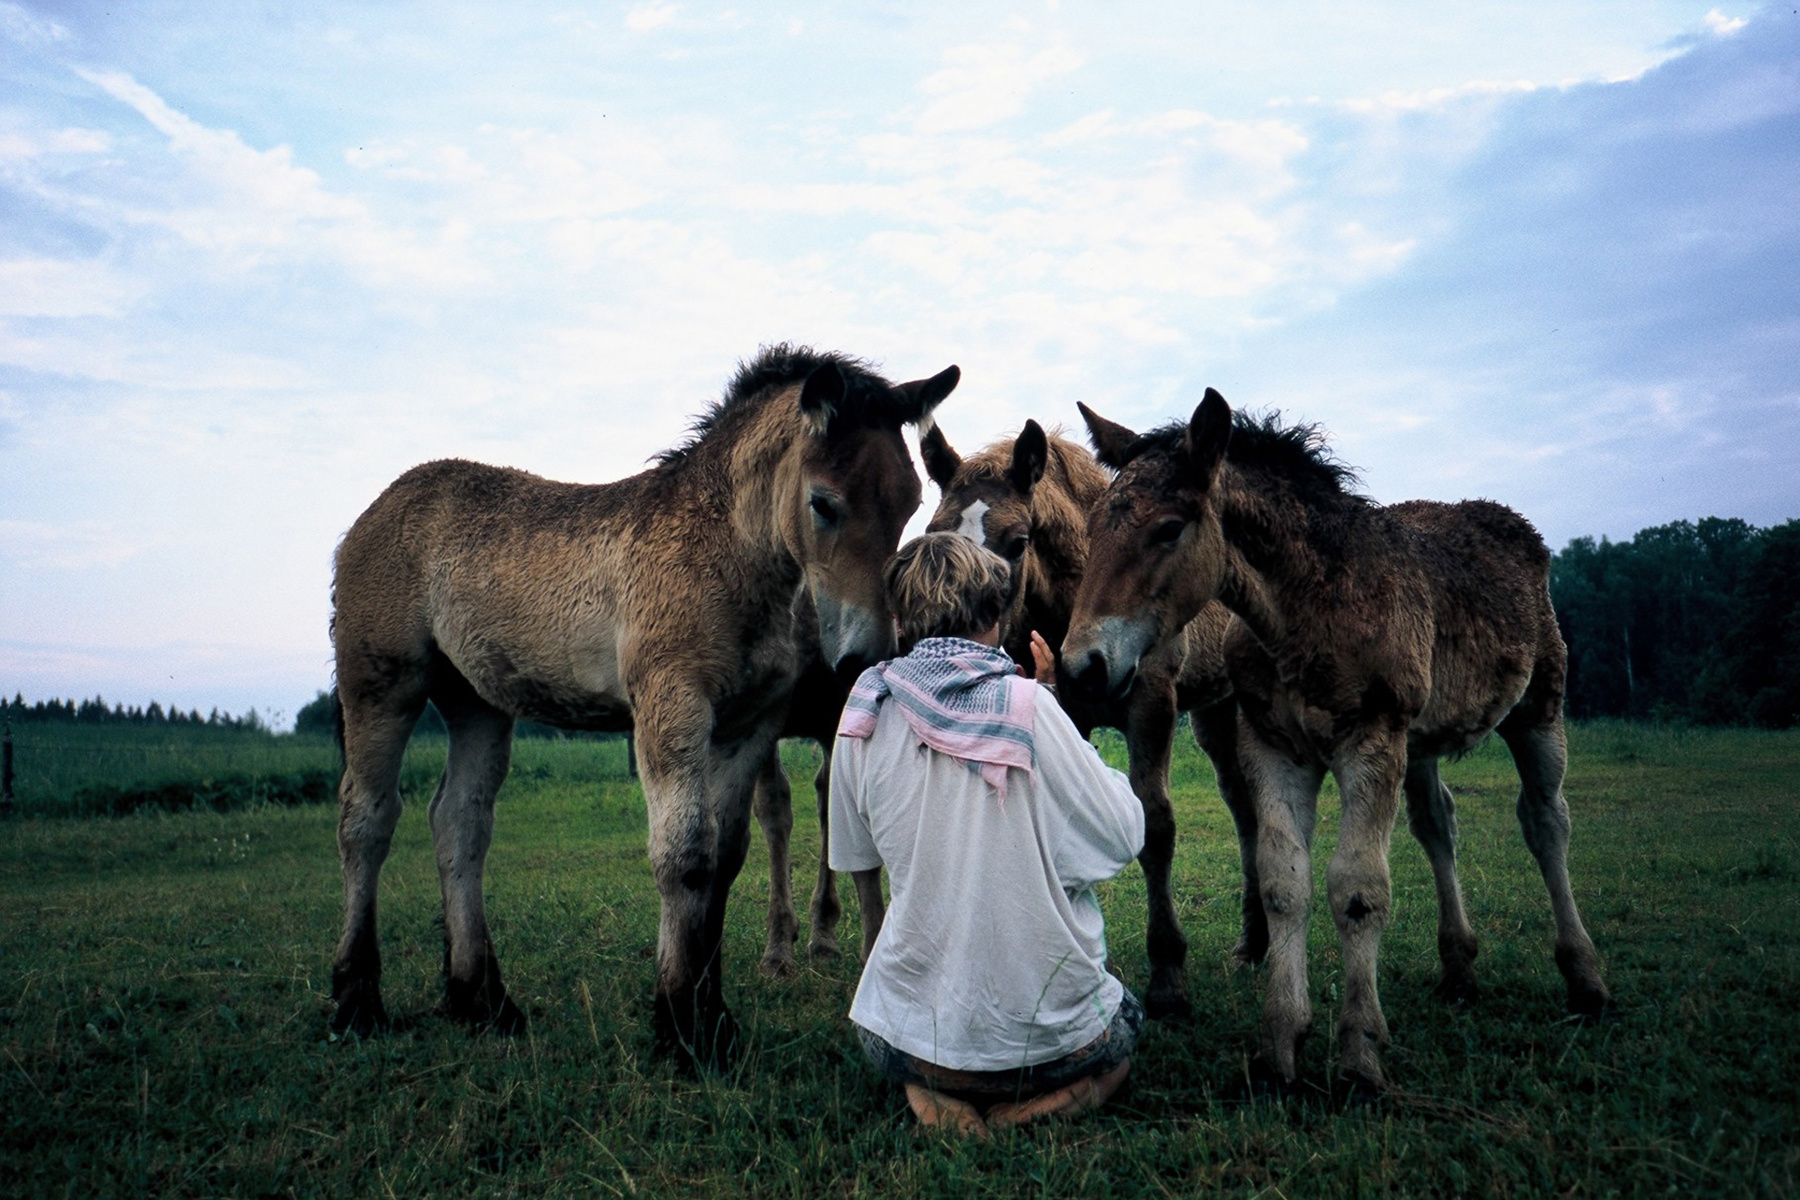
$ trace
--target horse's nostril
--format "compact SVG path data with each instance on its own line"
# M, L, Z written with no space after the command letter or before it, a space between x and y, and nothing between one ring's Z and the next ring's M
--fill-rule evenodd
M1090 651L1085 658L1075 660L1071 671L1071 661L1065 658L1060 665L1060 672L1068 688L1075 694L1082 697L1098 697L1104 695L1106 689L1107 669L1105 658L1102 652L1096 649Z

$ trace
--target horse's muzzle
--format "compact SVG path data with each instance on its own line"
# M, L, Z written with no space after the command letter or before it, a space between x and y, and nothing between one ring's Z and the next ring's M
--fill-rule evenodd
M1098 649L1094 649L1071 670L1069 660L1065 658L1058 666L1059 686L1073 698L1085 704L1096 704L1124 699L1131 692L1137 673L1136 663L1126 669L1115 683L1104 653Z

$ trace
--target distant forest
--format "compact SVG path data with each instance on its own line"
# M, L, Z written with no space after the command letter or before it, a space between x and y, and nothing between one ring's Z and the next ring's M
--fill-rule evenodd
M1604 716L1784 728L1800 724L1800 519L1761 529L1736 519L1711 518L1644 529L1627 542L1577 538L1552 559L1551 594L1571 657L1566 711L1575 718Z
M165 708L155 700L142 708L116 704L109 706L102 696L80 701L54 700L27 703L21 693L9 702L0 701L0 717L18 724L61 724L174 727L224 729L267 733L268 726L254 708L241 716L234 716L213 708L208 716L202 716L197 709L185 712L175 707Z
M1613 717L1690 723L1788 728L1800 723L1800 519L1761 529L1737 519L1708 518L1645 529L1626 542L1577 538L1552 558L1550 590L1570 656L1566 711L1573 718ZM266 732L268 727L254 710L238 718L214 709L207 717L151 702L146 708L108 706L103 699L26 703L21 695L0 709L12 722L207 727ZM333 733L331 696L323 690L297 712L296 732ZM521 737L614 736L566 733L530 722L518 723ZM428 706L419 731L442 733L442 718Z

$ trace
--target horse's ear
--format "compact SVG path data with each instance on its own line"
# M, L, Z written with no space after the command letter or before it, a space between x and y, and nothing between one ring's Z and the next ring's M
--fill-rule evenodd
M941 491L948 488L962 462L961 456L951 447L941 429L929 415L920 423L920 448L929 478L938 486Z
M814 433L820 435L824 433L841 405L845 395L846 387L844 376L836 363L827 360L816 367L803 383L799 399L800 410L808 419Z
M1210 486L1224 457L1232 432L1232 415L1229 405L1218 391L1209 386L1194 413L1186 432L1184 448L1192 471L1203 488Z
M1029 495L1035 484L1043 475L1048 455L1047 439L1041 426L1034 420L1028 420L1015 442L1009 473L1009 479L1013 487L1022 494Z
M1090 440L1100 464L1116 471L1122 469L1129 459L1129 449L1137 439L1137 434L1128 428L1103 418L1078 401L1077 406L1088 428Z
M911 409L905 419L920 425L922 429L927 427L936 406L954 390L960 379L960 369L953 365L927 379L913 381L897 385L896 389L908 402Z

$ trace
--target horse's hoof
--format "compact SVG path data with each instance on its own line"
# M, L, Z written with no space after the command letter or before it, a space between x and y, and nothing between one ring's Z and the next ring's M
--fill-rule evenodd
M1267 938L1255 939L1245 935L1232 950L1232 960L1236 967L1254 967L1263 963L1266 958L1268 946Z
M1433 989L1433 994L1439 1001L1449 1004L1467 1006L1474 1006L1480 1001L1480 986L1472 974L1454 976L1446 974Z
M1568 999L1568 1010L1587 1024L1603 1023L1618 1017L1621 1011L1619 1004L1605 990L1585 990L1578 992L1571 992Z
M529 1027L529 1019L510 997L503 996L497 1008L490 1017L470 1022L471 1033L477 1034L490 1033L509 1037L524 1034Z
M474 1033L494 1032L503 1035L522 1033L528 1027L528 1019L507 994L494 974L482 984L473 985L451 977L446 979L444 1004L441 1010L442 1015L465 1025Z
M670 1059L685 1071L727 1071L736 1062L741 1050L741 1041L736 1020L723 1009L714 1018L698 1020L693 1028L684 1029L673 1019L665 1004L659 1000L654 1025L654 1048L657 1054Z
M838 944L835 940L820 938L814 938L808 948L808 954L811 959L818 960L834 960L840 956L840 949Z
M360 1038L368 1038L388 1029L391 1023L378 993L372 988L359 987L348 988L347 994L340 998L328 1026L333 1037L353 1036Z
M759 962L759 971L768 978L781 979L790 978L797 973L797 964L791 950L780 953L767 952Z
M1333 1081L1332 1098L1334 1106L1340 1109L1368 1109L1378 1105L1386 1098L1386 1084L1381 1080L1356 1071L1341 1071Z
M1262 1056L1258 1055L1250 1060L1246 1074L1247 1096L1252 1102L1275 1103L1284 1103L1295 1094L1296 1081L1286 1077Z
M1171 990L1158 992L1153 990L1147 994L1145 1001L1145 1013L1149 1018L1160 1021L1179 1022L1190 1020L1193 1015L1193 1003L1185 992Z

